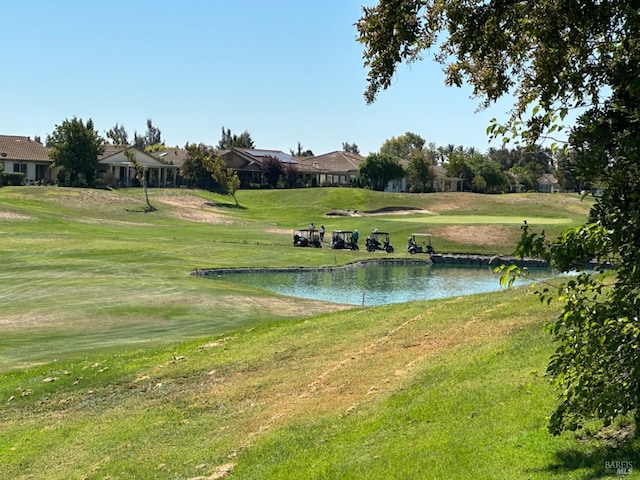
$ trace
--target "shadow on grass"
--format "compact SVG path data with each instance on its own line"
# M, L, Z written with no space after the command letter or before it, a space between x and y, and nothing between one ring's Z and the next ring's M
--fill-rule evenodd
M133 213L149 213L159 211L155 208L150 208L145 206L137 209L125 209L126 212Z
M241 206L243 205L233 203L225 202L213 202L207 201L209 202L205 202L206 205L214 207L225 208L230 208L237 209L246 210L247 207Z
M612 478L627 478L630 473L640 469L640 439L634 439L616 448L606 444L595 445L590 449L581 450L572 448L557 452L555 461L541 471L554 474L560 477L576 470L586 470L581 478L586 480L611 477Z

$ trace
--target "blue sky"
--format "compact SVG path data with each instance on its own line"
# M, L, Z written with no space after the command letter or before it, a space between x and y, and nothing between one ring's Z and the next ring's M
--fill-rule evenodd
M248 130L258 148L294 151L299 143L317 155L341 149L342 142L356 143L363 155L377 151L386 139L411 131L440 147L450 144L477 147L481 152L500 143L489 143L485 132L491 118L506 119L508 103L477 113L478 100L470 98L471 89L445 87L441 68L428 53L422 62L400 68L389 90L381 92L375 104L367 106L363 94L367 83L362 58L363 47L355 39L362 0L326 0L318 3L305 0L91 0L23 0L3 3L0 33L0 56L3 68L0 77L0 134L47 137L67 117L92 118L96 128L102 135L117 123L124 126L132 139L135 131L144 134L148 117L161 130L164 143L183 147L186 142L216 145L223 125L236 134Z

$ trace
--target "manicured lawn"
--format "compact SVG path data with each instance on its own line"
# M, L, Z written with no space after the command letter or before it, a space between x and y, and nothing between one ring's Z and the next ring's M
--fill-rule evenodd
M399 219L396 221L415 223L423 223L427 222L434 225L450 224L463 225L523 225L523 218L520 216L506 216L484 215L460 215L432 216L427 217L416 215L408 219ZM526 217L526 220L530 223L537 225L569 225L573 223L573 218L567 218Z

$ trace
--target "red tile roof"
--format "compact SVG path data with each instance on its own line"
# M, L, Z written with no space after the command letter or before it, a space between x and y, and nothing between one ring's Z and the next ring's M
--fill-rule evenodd
M0 160L51 162L49 155L49 149L43 145L25 136L0 135Z

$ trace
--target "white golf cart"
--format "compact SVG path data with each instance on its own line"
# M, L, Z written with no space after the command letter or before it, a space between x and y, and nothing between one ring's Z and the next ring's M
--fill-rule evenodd
M421 253L431 254L436 253L431 243L431 234L414 233L409 237L407 245L407 250L410 254L414 254Z

